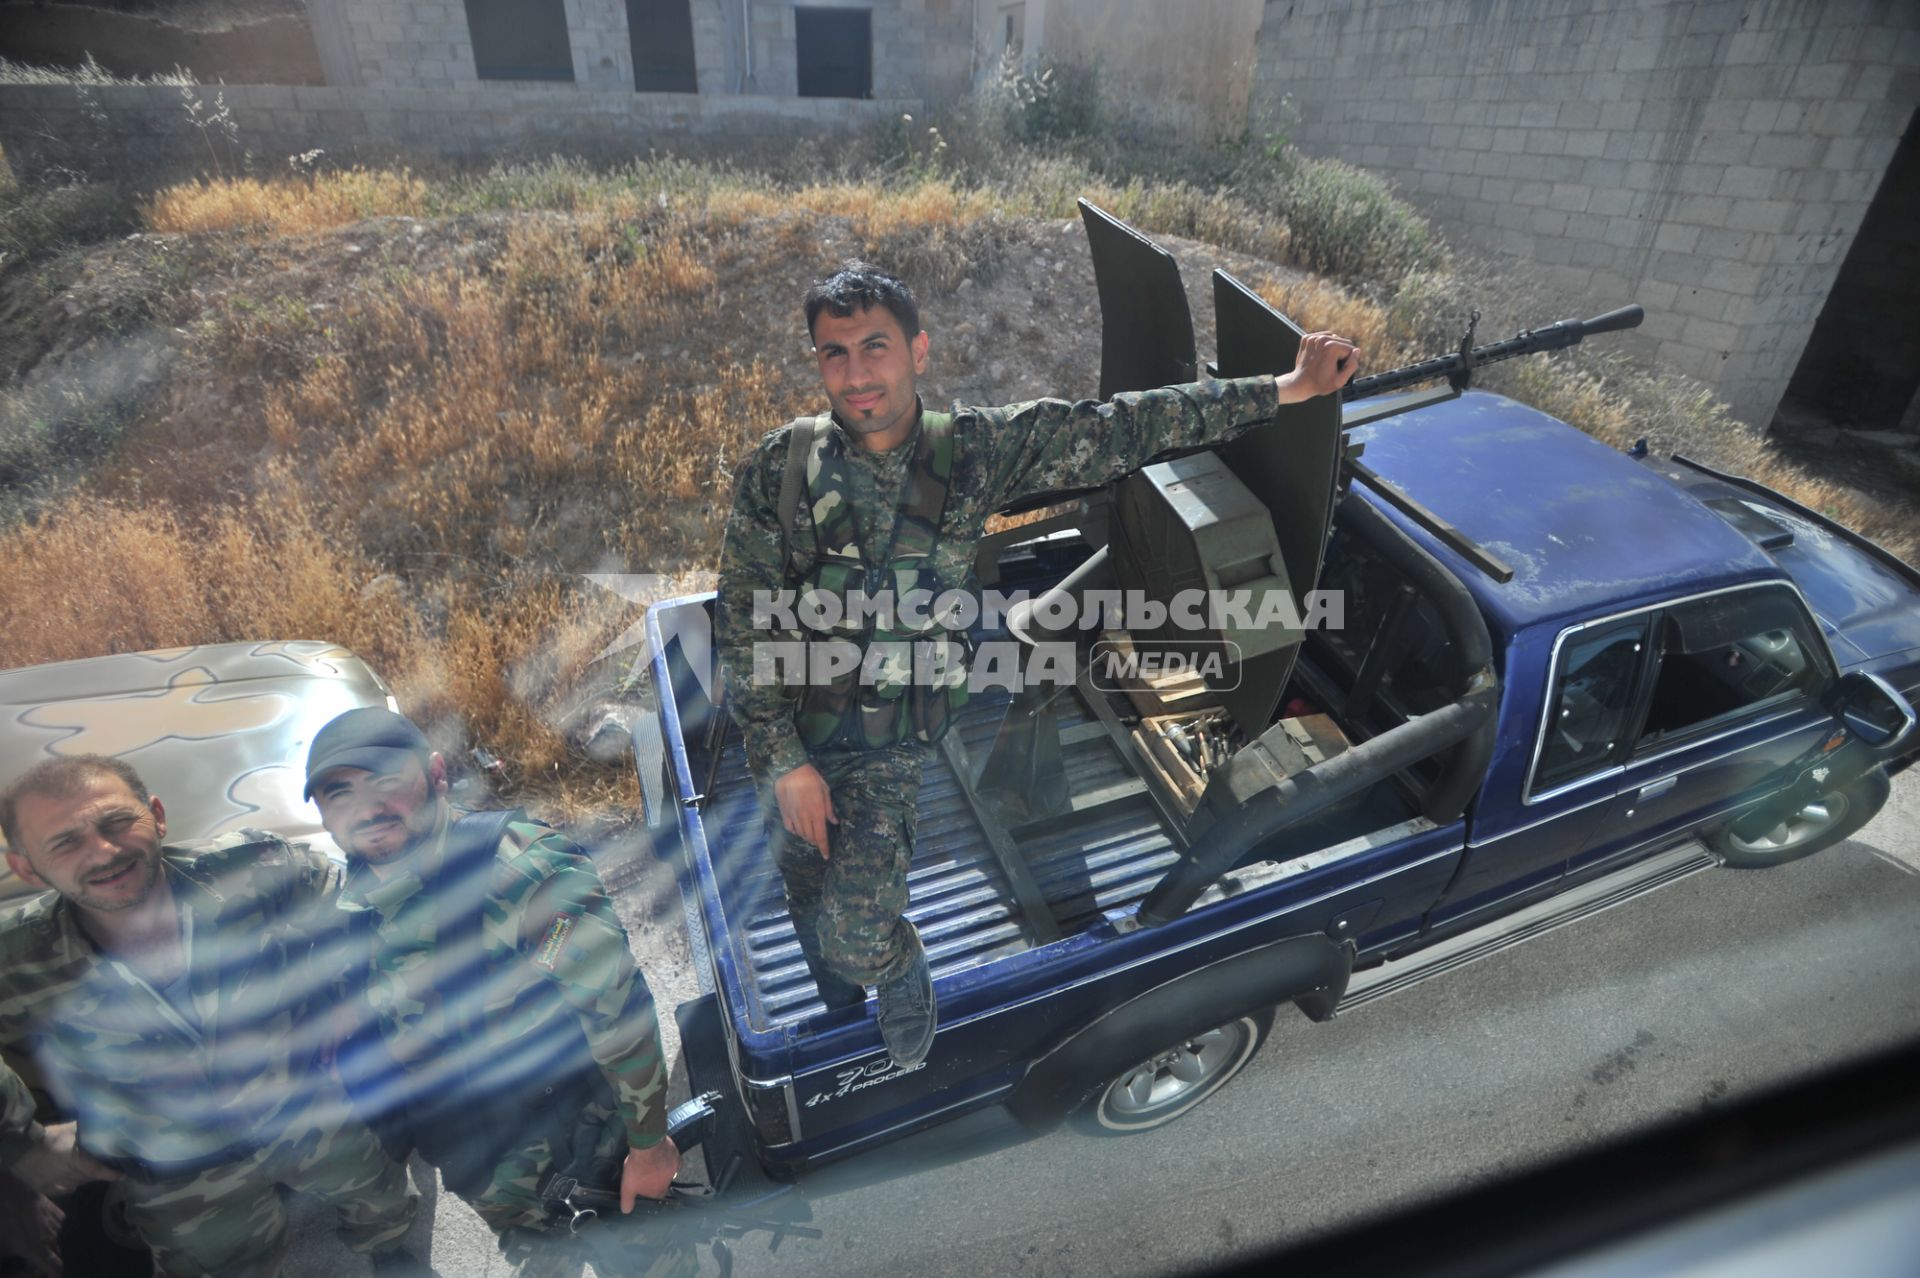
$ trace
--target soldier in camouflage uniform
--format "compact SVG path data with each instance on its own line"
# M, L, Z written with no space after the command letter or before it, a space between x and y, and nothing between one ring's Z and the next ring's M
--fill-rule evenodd
M826 614L795 613L805 632L782 628L777 609L756 617L754 602L797 587L801 598L850 597L850 592L978 590L972 562L988 516L1021 498L1116 480L1166 450L1225 440L1273 416L1280 405L1335 392L1352 377L1361 354L1353 344L1328 332L1303 338L1294 372L1123 394L1106 403L1046 399L1000 408L956 408L952 414L923 413L916 388L930 350L910 290L897 277L851 261L807 293L803 308L832 413L773 430L742 465L722 552L715 634L732 719L740 727L750 767L781 819L773 840L799 942L828 1006L853 1005L877 986L880 1028L892 1057L905 1066L923 1060L934 1033L933 991L924 952L905 911L917 789L926 750L966 694L962 636L935 617L884 619L870 627ZM787 647L804 640L815 646L849 645L864 657L860 674L810 679L796 699L757 651L767 641Z
M18 1075L0 1066L0 1166L41 1191L58 1194L91 1180L116 1179L126 1218L170 1276L276 1274L288 1233L278 1194L284 1186L333 1202L349 1245L375 1256L376 1269L424 1272L398 1246L418 1207L402 1169L348 1111L345 1098L316 1065L321 1044L311 1029L322 992L311 963L315 936L332 921L338 870L320 853L255 830L232 833L193 855L163 846L165 810L126 763L100 755L47 760L0 794L0 821L14 873L48 892L16 904L0 922L0 1044L31 1049L73 1122L46 1129L35 1123L33 1098Z
M363 1113L395 1139L415 1146L494 1230L522 1275L570 1263L536 1236L549 1219L538 1189L556 1168L620 1188L623 1212L638 1198L665 1195L680 1159L665 1131L667 1081L653 1000L628 948L627 936L591 860L563 836L516 813L453 815L443 761L412 722L382 708L342 714L317 733L308 759L308 793L351 865L339 905L366 946L359 953L373 1034L356 1036L343 1053L343 1066ZM691 1252L670 1249L636 1271L660 1276L693 1271Z

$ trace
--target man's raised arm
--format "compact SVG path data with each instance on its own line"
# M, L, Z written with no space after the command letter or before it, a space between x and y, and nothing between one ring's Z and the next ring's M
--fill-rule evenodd
M1292 373L1200 382L1154 390L1123 393L1106 402L1041 400L989 413L1000 420L981 443L994 454L989 466L994 508L1045 493L1097 486L1131 473L1162 452L1232 439L1253 426L1271 419L1279 407L1335 392L1352 378L1362 352L1347 340L1324 331L1303 337Z

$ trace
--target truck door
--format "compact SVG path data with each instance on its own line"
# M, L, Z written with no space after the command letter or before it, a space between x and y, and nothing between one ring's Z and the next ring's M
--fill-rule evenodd
M1576 873L1628 860L1676 841L1780 784L1786 769L1834 729L1834 720L1816 701L1833 676L1833 663L1809 612L1789 585L1769 583L1719 592L1665 606L1655 619L1656 662L1616 796L1596 836L1571 857L1569 871Z
M1556 639L1535 750L1520 803L1497 825L1484 823L1477 828L1459 877L1429 917L1430 926L1465 923L1477 915L1511 909L1516 898L1550 890L1564 872L1570 854L1596 833L1615 796L1629 731L1636 721L1645 675L1650 618L1644 613L1568 629Z

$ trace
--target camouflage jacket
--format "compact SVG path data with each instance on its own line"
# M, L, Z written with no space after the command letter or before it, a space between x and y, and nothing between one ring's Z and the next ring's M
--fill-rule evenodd
M330 925L340 869L316 850L246 829L189 852L164 847L162 863L181 913L187 952L189 1016L174 1006L128 965L99 951L81 929L71 904L49 891L19 903L0 916L0 1043L34 1056L60 1105L78 1119L82 1145L94 1155L158 1168L199 1163L272 1140L274 1119L312 1098L317 1013L330 993L310 964L315 937ZM0 1166L10 1165L37 1140L31 1095L16 1073L0 1065Z
M1164 451L1229 439L1276 414L1279 396L1272 376L1260 376L1125 393L1104 402L1045 399L999 408L954 407L954 465L932 565L940 582L973 588L972 559L990 514L1018 500L1060 490L1091 487L1122 477ZM754 648L757 642L801 637L753 626L752 603L755 591L776 591L788 584L777 508L787 460L790 425L769 432L739 470L735 501L727 524L718 587L715 638L733 719L742 732L750 767L764 782L806 762L809 756L792 722L793 704L779 686L753 684ZM876 453L844 440L852 502L866 533L865 558L872 564L891 543L900 487L919 438L916 433L896 448ZM813 524L807 501L800 502L791 541L803 566L812 552Z
M627 936L592 861L560 833L528 821L507 824L476 906L483 915L471 942L478 953L459 953L466 942L441 943L462 903L432 900L422 889L440 865L448 842L445 817L439 832L391 876L381 879L363 864L352 869L338 906L372 930L366 996L390 1055L411 1074L441 1075L449 1085L486 1074L496 1086L542 1078L553 1066L545 1052L567 1037L565 1020L576 1017L594 1061L614 1092L630 1147L649 1147L664 1137L667 1083L653 998L629 951ZM468 979L478 979L477 1006L454 993Z

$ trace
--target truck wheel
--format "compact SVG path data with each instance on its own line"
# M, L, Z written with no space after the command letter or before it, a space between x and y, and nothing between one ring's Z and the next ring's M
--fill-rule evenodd
M1891 795L1891 783L1883 769L1876 768L1856 779L1822 795L1761 835L1746 839L1725 827L1708 840L1727 865L1739 868L1768 868L1802 858L1846 840L1872 820Z
M1110 1080L1076 1117L1076 1122L1092 1134L1123 1135L1152 1129L1169 1123L1220 1089L1248 1063L1272 1024L1271 1010L1259 1014L1244 1016L1185 1039L1133 1065Z

